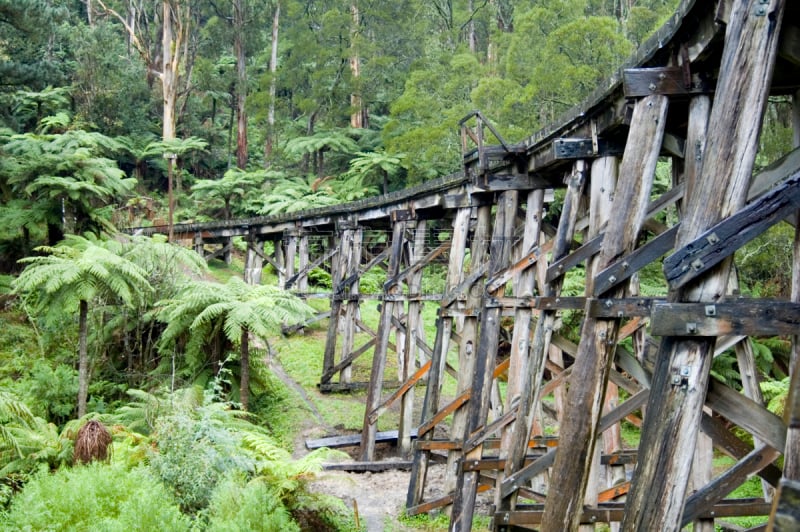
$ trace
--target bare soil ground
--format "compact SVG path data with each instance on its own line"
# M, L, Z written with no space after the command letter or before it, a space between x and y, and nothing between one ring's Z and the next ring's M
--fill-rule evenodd
M324 471L309 485L312 491L338 497L358 515L360 523L370 532L403 532L435 529L431 528L422 529L406 526L400 521L405 505L411 471L400 469L391 469L383 472L368 472ZM275 357L268 357L267 363L277 377L297 392L311 412L303 426L298 428L293 446L295 458L300 457L310 452L306 446L306 440L345 435L342 431L325 423L322 416L304 389L285 372ZM426 480L426 500L443 495L445 468L444 464L432 464L428 469ZM376 461L403 461L394 445L380 443L376 445ZM478 513L489 513L490 497L479 494L476 509ZM340 448L349 458L343 457L342 461L356 461L359 450L358 446ZM353 397L354 408L363 408L363 398Z

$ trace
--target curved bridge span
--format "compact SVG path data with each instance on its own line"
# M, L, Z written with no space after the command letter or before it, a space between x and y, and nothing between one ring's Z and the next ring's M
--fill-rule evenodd
M800 204L800 5L784 0L685 0L671 19L604 86L558 122L515 145L505 142L478 111L462 120L463 172L384 196L334 207L272 217L173 226L175 237L192 241L200 253L221 245L213 255L230 253L231 237L244 236L248 244L245 277L258 283L264 260L276 266L283 286L310 298L308 273L321 266L331 274L329 326L320 387L329 391L368 387L359 455L363 461L374 461L378 422L394 411L400 451L413 459L406 513L413 514L449 509L451 531L471 530L478 492L492 493L494 530L579 530L601 522L626 531L677 530L692 522L695 530L712 530L734 516L765 516L774 530L797 530L800 487L800 372L794 371L785 420L765 409L759 388L751 337L782 335L797 342L800 330L800 244L795 243L793 295L784 300L739 297L734 252L777 223L795 223ZM767 168L755 168L759 135L770 96L793 102L794 148ZM735 350L744 388L740 393L709 377L712 358L726 350ZM663 276L664 294L654 297L639 294L639 273L654 266ZM732 500L728 494L754 474L763 479L765 497ZM642 427L639 451L625 448L619 435L622 420ZM363 323L359 307L369 299L381 302L377 325ZM578 343L562 336L559 326L567 316L582 323ZM435 338L424 336L423 305L437 306ZM363 293L360 284L367 272L382 279L381 293ZM427 471L435 461L447 462L443 485L428 480ZM734 465L721 474L711 469L714 452L732 457ZM356 382L353 367L372 356L368 382ZM580 270L586 281L578 294L564 283ZM655 182L657 164L670 170L672 183ZM388 394L387 363L394 369L396 359L397 380ZM443 286L431 291L427 278L444 277ZM414 409L416 391L425 382L422 406ZM167 233L168 227L132 229L139 233ZM264 241L273 241L274 254L264 253Z

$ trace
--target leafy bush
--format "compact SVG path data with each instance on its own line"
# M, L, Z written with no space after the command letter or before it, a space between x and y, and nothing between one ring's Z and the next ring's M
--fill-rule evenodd
M13 500L8 513L0 522L0 528L12 530L87 530L110 531L172 531L189 530L189 520L183 516L163 485L143 468L128 470L121 467L95 463L85 466L60 470L54 474L42 473L33 478Z
M224 425L222 410L227 407L219 403L211 403L207 396L204 406L196 409L185 408L159 419L156 428L157 451L150 457L150 467L165 484L172 489L179 504L185 512L193 513L206 508L210 502L214 487L232 471L253 472L254 463L238 449L239 441L235 434Z
M278 496L263 479L256 479L248 482L240 476L233 476L221 483L214 492L209 509L209 519L208 530L216 532L254 532L258 531L291 532L300 530Z

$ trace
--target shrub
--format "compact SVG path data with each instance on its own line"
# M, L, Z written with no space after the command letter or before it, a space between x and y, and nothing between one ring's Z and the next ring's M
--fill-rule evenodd
M118 466L94 463L89 465L72 468L64 468L53 474L42 473L34 477L14 499L5 518L0 518L0 528L12 530L86 530L109 531L180 531L189 529L189 520L184 517L163 485L143 468L128 470Z
M278 532L291 532L300 530L276 493L261 479L255 479L247 482L239 476L233 476L220 483L215 490L209 508L209 521L208 530L215 532L247 532L251 531Z

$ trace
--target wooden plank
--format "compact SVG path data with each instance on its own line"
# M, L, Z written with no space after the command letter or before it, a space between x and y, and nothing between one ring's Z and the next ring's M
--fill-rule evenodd
M771 504L759 499L728 499L705 509L699 514L699 518L708 519L770 515ZM513 526L540 525L544 523L544 504L536 505L520 505L519 509L514 511L499 511L494 513L495 522ZM583 506L581 513L577 518L581 524L612 523L621 521L625 513L625 502L606 502L594 508Z
M628 279L643 268L667 253L673 248L679 225L676 225L652 239L621 259L615 262L597 274L593 294L597 296Z
M376 337L376 342L370 378L370 384L367 395L365 413L362 431L362 440L360 454L360 461L374 461L375 443L374 435L377 431L376 423L370 421L369 414L378 408L382 391L382 382L385 370L389 346L389 339L392 327L392 322L394 303L384 300L381 310ZM400 267L405 240L404 235L407 221L395 221L392 228L391 250L387 272L387 276L393 276L397 274ZM397 290L397 285L384 289L384 293L391 294Z
M552 144L553 148L553 154L555 159L590 159L596 157L617 156L623 153L624 147L617 142L607 139L601 137L596 139L596 145L592 138L561 138L553 140Z
M651 314L651 333L655 336L723 336L731 334L749 336L767 336L800 334L800 304L781 301L743 298L719 303L677 303L657 302L652 305Z
M431 366L431 361L429 360L421 367L397 390L388 398L374 411L369 416L372 423L376 422L379 416L383 414L397 399L403 395L426 375Z
M639 317L649 317L651 314L651 308L655 303L664 301L663 299L645 298L618 298L614 299L610 298L594 299L588 300L588 315L592 318L616 318Z
M449 415L454 412L468 401L470 396L469 391L461 394L434 414L432 418L428 421L419 426L418 431L419 435L424 435L430 431Z
M308 450L312 450L322 448L336 448L360 445L361 437L358 433L353 435L337 436L328 437L316 439L309 439L305 441L305 445ZM398 435L398 431L394 430L376 432L376 443L396 443Z
M771 412L761 405L719 382L712 380L709 384L706 400L708 406L735 424L757 436L765 443L778 451L783 452L786 442L786 426L782 419Z
M324 372L321 378L321 383L327 383L336 373L349 366L359 357L371 348L375 346L376 339L373 337L356 350L348 354L335 365Z
M602 491L598 495L598 502L601 503L608 502L627 494L630 488L630 483L631 482L627 481Z
M448 241L436 247L414 264L410 266L393 277L387 280L384 284L384 289L387 290L392 286L398 284L404 280L410 275L417 272L421 269L428 265L436 258L450 249L450 242Z
M782 479L780 483L778 492L775 499L775 504L770 516L771 532L795 532L800 529L800 482L792 479Z
M753 450L753 446L743 441L729 431L724 422L719 418L714 418L704 413L701 419L701 430L706 434L712 438L712 442L715 448L726 455L738 461ZM771 464L757 473L760 477L768 482L773 486L777 486L782 474L780 469Z
M705 273L746 244L789 215L800 207L800 170L797 170L781 185L769 191L731 216L712 226L693 240L687 243L664 260L664 272L671 289L677 289Z
M563 275L569 270L574 267L600 252L602 247L603 235L601 234L585 243L573 252L554 262L548 267L545 279L548 283Z
M488 280L486 288L489 292L496 292L501 286L506 284L513 277L521 273L536 264L536 262L542 258L542 256L550 251L552 247L552 241L548 241L547 243L541 246L537 246L523 257L497 275Z
M381 472L397 470L407 470L411 468L411 461L406 461L395 460L391 461L369 462L353 462L327 463L322 465L322 469L326 471L368 472Z
M710 93L714 90L713 84L703 76L695 75L686 80L686 70L682 67L651 67L649 68L631 68L623 70L623 90L627 98L642 97L653 94L672 95L684 95Z
M686 526L694 520L700 518L702 514L706 512L708 507L713 505L746 481L749 476L768 465L780 456L780 452L768 446L764 446L754 450L706 486L692 494L686 502L682 518L681 527Z
M454 496L452 493L431 501L415 506L406 508L406 515L410 516L419 515L423 513L427 513L432 511L449 505L454 502ZM477 493L487 492L492 487L487 484L479 484L476 489Z
M521 392L518 410L518 419L507 441L508 457L504 473L506 479L531 473L534 477L536 468L541 467L541 472L552 464L554 454L536 466L525 466L524 462L538 406L541 398L543 377L557 315L555 310L541 310L535 325L528 355L527 370L521 372L518 388ZM568 254L573 240L580 211L581 197L586 186L588 170L585 161L575 161L567 181L567 191L565 195L552 253L552 261L557 261ZM499 507L504 509L512 507L517 496L514 483L506 483L504 492L501 484L501 498ZM559 277L539 288L543 297L558 297L564 277Z

